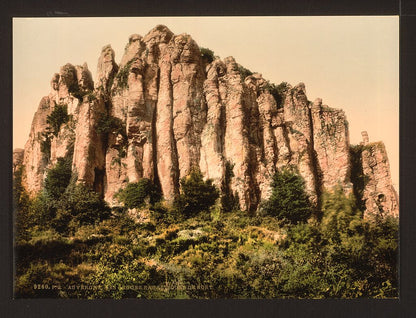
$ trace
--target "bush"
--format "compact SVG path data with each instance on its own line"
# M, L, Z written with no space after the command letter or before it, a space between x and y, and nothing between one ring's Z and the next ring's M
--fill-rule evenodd
M355 200L353 196L347 197L343 191L342 186L334 188L333 192L327 192L323 194L322 201L322 210L323 214L321 224L323 231L327 238L335 242L339 242L341 238L340 235L347 232L351 233L352 227L355 223L360 224L362 221L362 213L355 207ZM354 227L356 231L358 228Z
M201 53L202 60L207 63L209 64L210 63L214 60L214 52L211 50L210 49L201 47L200 49Z
M69 121L69 116L67 112L67 105L65 104L57 104L51 114L47 116L47 124L49 124L51 128L51 132L52 132L54 136L57 136L60 130L61 125Z
M118 192L115 196L118 200L124 204L124 206L130 209L143 207L147 203L153 204L157 202L161 199L161 194L159 190L152 182L152 181L146 178L144 178L135 183L130 183L123 189Z
M134 61L133 59L126 63L126 64L123 68L119 69L119 70L115 77L117 85L117 87L114 92L114 93L118 93L124 90L129 88L128 83L128 77L130 72L131 66Z
M219 196L219 192L213 184L211 179L204 181L202 173L196 168L194 168L189 175L185 177L180 180L181 188L181 193L177 202L179 206L182 210L185 216L189 217L197 214L202 211L207 211L216 201Z
M125 127L124 123L121 119L116 117L110 116L104 113L101 113L98 119L98 121L96 127L97 132L101 134L106 134L111 133L120 134L124 136L122 137L126 136Z
M47 202L52 203L56 210L55 216L52 222L52 227L62 233L68 232L68 230L75 232L81 225L94 224L107 218L110 216L110 209L105 201L95 192L83 184L70 184L59 200L54 201L47 198Z
M238 70L240 74L242 82L243 81L244 81L246 77L252 75L253 73L253 72L246 68L241 65L238 64Z
M221 187L222 187L221 204L222 210L228 212L232 211L236 211L240 209L239 202L238 194L232 192L231 185L232 178L234 177L234 173L233 171L234 165L230 161L226 161L225 168L225 173L223 181Z
M305 192L305 185L303 180L299 175L288 169L285 169L276 173L273 179L271 196L268 201L262 204L261 208L264 213L277 217L279 219L285 220L291 223L304 222L310 217L312 210L307 194Z
M42 138L40 142L40 147L41 151L47 159L48 161L51 155L51 141L52 137L49 131L47 129L47 131L42 133Z
M278 85L273 84L268 84L268 86L267 88L270 92L274 98L276 102L277 106L277 108L282 108L284 103L285 96L288 89L288 84L287 82L283 82Z
M322 206L323 214L320 230L325 241L325 245L320 249L325 258L326 273L330 274L326 278L330 287L329 295L335 297L360 297L365 296L378 297L397 297L398 274L397 270L398 248L398 224L397 219L390 217L369 222L362 218L362 213L355 205L354 195L346 196L340 186L332 192L324 194Z
M29 231L32 224L33 220L29 212L30 199L28 194L24 188L22 184L22 176L24 167L20 166L15 172L13 176L13 212L15 213L16 235L16 241L25 240L29 238Z
M165 204L164 203L166 202L158 202L156 203L150 207L151 214L151 218L154 222L159 224L162 223L169 224L173 224L183 222L183 216L177 206L172 207Z
M79 221L80 224L93 224L98 221L108 218L110 215L110 210L105 201L95 192L86 186L82 184L75 184L77 185L70 186L64 194L63 199L64 204L63 206L71 215L76 222Z
M88 91L90 92L86 92L88 93L86 94L88 102L90 102L90 103L96 100L97 100L96 94L92 91Z
M68 185L70 181L72 173L72 162L67 158L57 158L57 164L47 172L47 175L45 181L44 188L47 194L51 196L54 199L59 199L64 192Z
M56 215L57 207L59 200L55 200L44 191L40 193L30 201L29 214L32 219L31 221L32 225L35 225L41 229L46 229L50 227Z

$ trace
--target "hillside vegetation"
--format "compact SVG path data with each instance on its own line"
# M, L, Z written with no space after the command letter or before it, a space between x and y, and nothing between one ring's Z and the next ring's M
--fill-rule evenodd
M117 194L121 206L111 208L94 192L79 184L67 172L70 168L63 159L47 173L44 191L31 200L21 185L22 168L15 173L14 192L16 219L16 265L15 298L55 297L60 298L326 298L351 298L364 297L389 298L398 296L397 266L398 236L398 219L390 217L370 221L364 220L353 196L346 196L341 188L325 194L319 211L312 209L305 193L304 182L295 171L285 170L275 176L272 195L255 214L251 215L232 207L210 180L203 181L203 176L197 169L181 180L181 192L174 204L167 204L160 195L160 190L150 180L144 179L137 183L131 183Z

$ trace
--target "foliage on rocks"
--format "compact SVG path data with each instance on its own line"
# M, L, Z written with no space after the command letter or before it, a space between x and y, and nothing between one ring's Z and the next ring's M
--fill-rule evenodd
M130 73L132 63L134 62L134 58L128 62L123 67L119 69L114 79L115 82L117 86L113 89L113 94L122 92L123 90L128 89L128 77Z
M181 192L177 202L178 207L182 210L185 216L192 216L197 214L203 211L207 211L216 201L219 196L219 192L217 188L212 184L212 180L208 179L204 181L203 176L199 169L193 169L188 176L185 177L180 180Z
M288 87L288 83L286 82L282 82L278 85L277 85L273 83L269 83L267 86L267 88L273 96L276 102L277 106L277 108L282 108Z
M51 133L55 136L57 136L60 130L62 124L67 123L69 119L69 116L67 110L67 105L65 104L57 104L51 114L47 116L47 123L50 127L51 129Z
M239 64L238 65L238 70L240 74L242 82L243 81L244 81L246 77L252 75L253 73L252 71L246 68Z
M214 60L214 52L208 48L200 47L201 55L202 60L205 62L209 64L210 63Z
M115 196L125 207L130 209L139 208L143 207L146 203L153 204L157 202L161 199L161 195L160 191L157 186L153 184L152 180L145 178L141 178L138 182L134 183L128 183L126 187L118 192Z
M305 184L302 178L296 173L288 169L283 169L282 171L278 171L273 178L272 189L272 193L269 199L263 203L261 208L263 213L277 217L279 219L292 223L304 222L311 216L312 210L308 197L305 191Z

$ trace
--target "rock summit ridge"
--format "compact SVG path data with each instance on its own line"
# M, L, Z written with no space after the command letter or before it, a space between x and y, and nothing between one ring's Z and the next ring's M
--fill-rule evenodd
M118 204L113 195L129 183L146 177L160 185L165 199L171 202L180 191L180 179L196 167L222 189L227 175L232 170L232 177L226 187L237 199L242 210L253 212L270 195L272 178L276 171L285 167L294 167L303 178L312 203L318 205L323 192L340 185L347 194L354 190L352 171L361 171L367 178L363 194L367 215L398 215L398 197L392 185L386 150L382 142L370 143L366 132L361 148L352 155L347 120L344 111L323 105L320 97L313 102L308 100L304 83L292 86L284 82L277 86L264 79L260 73L252 73L237 63L233 57L211 57L212 62L204 58L198 45L189 34L174 35L166 26L158 25L144 36L134 34L130 36L119 66L115 61L115 53L109 44L104 46L98 60L95 84L87 65L77 66L66 64L52 77L50 94L42 98L34 117L29 137L24 149L14 151L14 166L24 165L23 184L31 194L41 191L47 169L53 166L60 157L71 157L73 171L78 181L92 187L112 205ZM57 107L65 107L69 118L60 124L57 131L51 133L50 116Z

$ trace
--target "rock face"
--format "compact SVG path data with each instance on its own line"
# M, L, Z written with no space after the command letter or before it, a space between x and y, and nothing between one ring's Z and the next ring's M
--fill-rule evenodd
M347 193L352 192L352 185L350 181L350 150L348 126L345 114L342 110L331 108L322 104L322 99L316 99L312 105L313 141L313 146L316 156L316 162L321 184L324 190L333 188L339 184L345 189Z
M392 184L389 163L386 150L383 142L369 142L368 134L363 132L363 148L361 155L363 175L365 176L365 186L363 195L363 199L365 203L365 217L370 218L375 216L384 217L387 215L399 216L399 203L398 196Z
M13 174L23 165L24 153L24 149L18 148L17 148L13 150L13 163L12 161L13 167Z
M348 126L344 112L322 104L321 98L311 102L307 99L305 86L302 82L293 87L283 82L277 89L258 73L251 74L231 57L223 59L215 58L210 62L202 57L199 47L189 34L174 35L166 26L158 25L143 37L136 33L130 36L119 66L115 61L115 54L110 45L104 47L99 58L95 86L86 64L79 66L66 65L52 77L50 94L42 99L33 120L31 132L24 151L25 185L29 192L36 193L41 189L47 167L52 167L59 157L72 156L72 167L78 181L91 186L111 204L118 204L113 195L129 183L146 177L159 185L166 200L172 202L180 190L180 180L196 166L222 190L222 194L232 195L244 211L255 212L262 200L269 198L273 174L285 167L294 167L304 179L312 204L319 205L321 194L341 184L347 194L352 191L350 150ZM382 214L398 214L398 208L391 184L389 168L384 147L369 146L362 153L362 169L370 178L365 191L368 213L381 206ZM51 134L48 118L57 106L65 104L69 118L59 126L59 130Z

